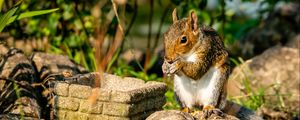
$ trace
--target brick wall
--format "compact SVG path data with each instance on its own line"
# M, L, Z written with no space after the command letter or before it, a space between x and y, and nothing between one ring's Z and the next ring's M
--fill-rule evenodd
M108 120L115 119L119 120L136 119L144 119L152 113L158 110L161 110L163 105L165 104L165 99L166 85L162 83L158 82L145 82L142 80L127 77L123 78L113 75L105 74L105 79L101 81L101 88L92 88L91 86L76 84L71 84L63 82L56 82L54 88L55 97L54 98L54 112L55 116L59 119L86 120ZM97 94L95 103L92 103L89 99L93 90Z

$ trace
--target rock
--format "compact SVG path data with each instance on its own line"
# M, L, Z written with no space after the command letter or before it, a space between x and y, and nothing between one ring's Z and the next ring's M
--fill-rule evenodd
M22 50L17 49L13 48L8 49L5 45L0 45L0 92L1 96L6 96L0 98L0 113L5 113L8 115L3 115L5 119L6 117L15 118L8 114L23 115L27 117L37 118L49 116L53 97L51 94L52 89L48 87L48 82L43 82L45 78L49 75L58 74L63 74L64 72L68 72L73 75L89 72L82 67L78 65L67 57L66 56L49 54L43 53L36 53L31 56L29 60ZM65 95L67 91L63 91L59 94ZM62 89L66 89L66 86L61 86ZM42 88L41 85L42 83L44 83Z
M294 104L300 102L299 94L300 95L299 87L300 85L300 77L299 73L300 69L300 63L299 48L292 48L277 46L267 50L263 53L249 60L235 68L229 78L229 87L228 92L229 96L238 96L248 94L245 90L244 81L248 80L252 89L257 90L261 88L265 89L264 94L267 94L265 101L273 107L278 99L276 94L282 95L284 103L289 108L293 111L300 113L300 104Z
M73 75L74 75L82 73L87 73L88 71L84 68L76 63L66 56L60 55L51 54L38 52L33 54L30 57L33 63L36 67L38 74L41 80L44 80L48 75L53 74L60 74L64 72L67 72Z
M25 114L23 115L37 118L37 117L41 116L41 108L39 102L40 102L39 95L38 91L30 85L40 81L36 77L35 69L31 62L24 54L21 50L12 48L13 49L8 49L4 46L0 46L1 52L0 51L1 56L0 71L0 92L1 96L0 101L1 102L0 107L0 113L5 113L20 114ZM23 106L24 107L20 107L20 105Z
M291 39L286 45L288 47L300 49L300 34L298 34L298 35Z
M146 120L194 120L194 117L191 115L187 113L175 110L164 110L162 111L158 111L152 114L148 117L147 116Z
M1 120L22 120L20 119L27 120L41 120L39 118L29 117L24 116L23 118L22 116L15 114L1 114L0 117Z
M38 118L42 117L41 116L40 112L41 108L38 104L38 102L36 100L29 97L22 97L18 99L17 99L15 103L13 108L10 113L15 114L22 114L27 117Z
M272 109L262 106L263 107L261 107L257 110L257 114L261 116L263 116L263 118L270 120L270 119L283 120L295 120L297 119L292 119L291 115L290 115L287 113L283 111L280 111Z
M163 111L158 111L150 115L146 120L195 120L200 119L203 114L202 112L197 112L199 113L194 116L196 117L193 117L193 115L183 112L176 110L161 110ZM238 118L226 114L223 116L222 117L215 114L213 114L207 119L210 120L218 120L216 119L222 120L220 119L225 120L238 120Z

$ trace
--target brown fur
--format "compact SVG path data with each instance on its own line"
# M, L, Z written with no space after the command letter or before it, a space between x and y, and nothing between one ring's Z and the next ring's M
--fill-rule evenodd
M176 70L175 73L177 74L184 74L194 80L199 80L211 67L215 67L221 71L221 77L218 82L213 91L214 97L211 101L210 105L204 106L204 110L209 109L213 109L218 108L225 112L228 111L232 114L232 112L237 112L240 110L229 110L226 99L227 95L227 80L230 72L230 68L228 58L228 54L224 47L223 42L221 38L213 28L206 26L199 26L197 22L197 17L193 11L188 18L184 18L179 20L175 9L173 12L173 25L169 29L164 35L165 61L162 67L164 72L170 74L175 74L173 73L168 73L169 66L175 65ZM192 62L186 61L185 57L188 57L192 53L196 53L196 61ZM182 43L180 42L184 35L187 39L187 43ZM179 98L185 96L178 96ZM236 106L232 108L237 108Z
M227 79L229 75L228 54L224 47L222 39L219 36L214 29L206 26L200 26L198 29L197 17L193 11L190 16L186 19L186 18L179 20L177 19L176 10L173 14L173 19L174 23L164 35L165 57L165 61L171 64L176 62L176 68L181 72L187 76L195 80L199 80L208 70L209 68L213 66L217 68L221 71L221 78L218 82L214 90L215 98L211 100L211 105L216 108L223 109L226 103L226 95L227 97L226 89ZM183 59L188 56L191 52L195 53L197 57L195 62L190 62ZM188 42L184 43L179 43L183 36L186 36Z

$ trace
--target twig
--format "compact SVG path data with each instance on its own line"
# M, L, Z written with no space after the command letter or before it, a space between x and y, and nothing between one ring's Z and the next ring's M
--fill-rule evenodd
M152 29L152 25L153 9L153 0L150 0L150 8L149 23L148 36L147 43L146 56L144 66L144 70L145 70L144 72L146 73L148 69L148 65L150 61L151 57L151 44L150 40L151 42Z
M129 34L132 27L136 19L137 14L138 10L137 0L135 0L134 3L134 10L133 15L127 29L125 33L125 37ZM123 50L125 41L127 39L124 39L121 44L121 52Z
M105 58L103 59L102 64L103 68L105 68L108 64L112 58L116 51L118 47L119 47L123 40L124 36L124 29L123 29L125 25L124 18L125 10L125 6L122 7L124 7L124 11L123 9L121 16L122 15L120 20L120 18L117 12L117 8L116 3L112 0L111 1L113 5L113 9L115 13L116 17L118 21L118 26L117 30L115 34L115 37L113 42L109 48L109 49Z
M154 51L158 44L159 39L160 37L161 29L166 17L168 12L170 9L172 4L170 3L172 2L169 2L162 15L162 16L159 26L158 31L156 35L154 46L153 45L152 51Z

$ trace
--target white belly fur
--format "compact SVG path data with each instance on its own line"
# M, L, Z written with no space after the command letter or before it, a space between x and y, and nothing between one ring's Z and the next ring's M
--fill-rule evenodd
M178 76L180 75L175 74L174 79L174 91L175 89L177 95L180 96L180 101L186 105L186 107L192 108L194 105L198 104L203 105L208 105L211 100L213 95L213 91L214 87L221 76L220 77L220 72L217 68L213 67L211 67L205 75L198 80L194 80L184 75Z

